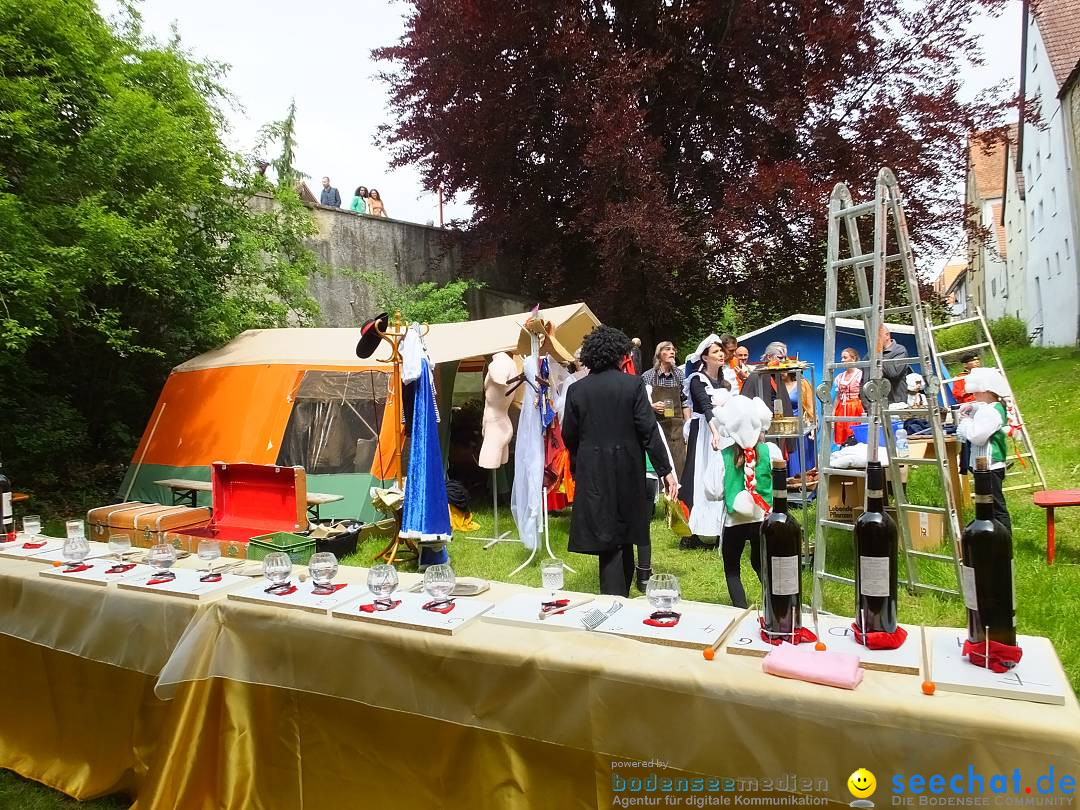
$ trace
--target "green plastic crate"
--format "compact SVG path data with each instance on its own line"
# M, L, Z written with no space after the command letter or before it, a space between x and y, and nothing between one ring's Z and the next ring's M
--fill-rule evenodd
M283 552L288 554L294 565L307 565L311 556L316 552L316 541L308 537L287 532L277 532L269 534L253 537L248 544L247 559L261 561L268 554L274 552Z

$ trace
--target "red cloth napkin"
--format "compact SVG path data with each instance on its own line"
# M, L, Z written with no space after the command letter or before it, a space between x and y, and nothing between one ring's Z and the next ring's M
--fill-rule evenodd
M898 625L895 633L877 632L869 632L865 634L865 643L863 636L856 623L851 624L857 644L863 645L870 649L897 649L905 642L908 634L904 628Z
M146 585L154 585L167 583L175 581L175 575L167 576L161 576L155 575L154 577L147 581Z
M22 548L27 549L36 549L44 547L48 541L43 541L36 543L31 543L27 542L22 545Z
M455 608L456 604L455 602L438 603L434 601L430 601L422 606L422 609L430 612L434 612L442 614L448 614Z
M643 624L658 627L672 627L676 626L681 618L681 614L676 613L655 618L660 614L655 613L643 620Z
M86 571L94 567L90 564L83 563L73 566L69 566L62 569L62 573L74 573Z
M319 595L329 595L347 586L347 583L338 583L325 587L316 585L313 589L313 592Z
M217 572L209 572L199 577L199 582L207 583L220 582L222 578L222 574Z
M818 637L806 627L800 627L793 636L784 636L773 638L769 637L765 631L764 617L759 617L759 624L761 628L760 635L762 640L775 646L785 642L796 644L816 642Z
M972 644L971 640L966 640L963 647L963 655L967 656L970 663L976 666L987 668L996 673L1006 673L1015 667L1022 657L1022 649L1018 646L1008 645L990 640L988 646L986 642ZM989 656L987 656L987 647L989 647Z
M370 613L381 612L394 609L401 604L401 600L394 600L390 602L388 607L380 606L373 603L359 605L359 609L363 612Z
M546 615L558 615L564 612L562 609L567 607L570 603L570 599L566 598L541 603L541 610Z
M135 567L134 563L122 564L124 563L118 563L105 571L106 574L117 574L124 573L131 570Z
M283 596L290 595L298 591L298 589L296 585L291 585L287 588L271 589L269 588L264 590L264 592L274 596Z

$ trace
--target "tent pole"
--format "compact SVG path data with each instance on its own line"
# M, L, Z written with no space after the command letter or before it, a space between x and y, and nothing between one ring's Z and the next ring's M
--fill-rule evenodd
M128 501L131 492L134 485L159 423L168 402L163 402L145 445L142 453L133 473L127 490L122 501Z

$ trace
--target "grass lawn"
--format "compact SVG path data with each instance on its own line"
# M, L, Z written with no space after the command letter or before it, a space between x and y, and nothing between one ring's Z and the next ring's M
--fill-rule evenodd
M1032 505L1030 492L1018 492L1007 497L1013 521L1019 632L1051 638L1075 689L1080 693L1080 642L1075 633L1080 610L1080 508L1060 510L1057 517L1058 554L1053 568L1045 563L1045 511ZM1017 349L1006 353L1003 359L1051 489L1076 488L1080 479L1080 445L1074 421L1080 413L1080 351L1069 349ZM686 599L728 603L722 564L718 552L680 551L675 537L658 518L653 524L653 570L677 574ZM503 543L484 551L482 541L456 535L451 551L454 568L459 574L540 586L539 568L535 564L511 579L508 574L527 556L519 543ZM125 808L130 804L117 796L83 804L6 771L0 771L0 807L39 808ZM925 594L915 597L901 590L899 615L902 622L962 627L967 620L960 600ZM566 573L567 589L597 592L598 584L596 557L566 553L569 514L550 517L551 546L577 573ZM829 532L829 570L852 576L850 533ZM825 609L849 616L853 611L853 590L839 584L825 583ZM930 470L922 469L908 483L909 498L922 503L940 502L940 491L926 478ZM386 540L372 537L344 562L368 566ZM955 586L949 566L940 565L924 570L927 581ZM758 583L744 554L743 580L751 600L758 599ZM482 528L475 535L492 535L491 508L473 513ZM512 527L508 508L500 513L500 529ZM803 591L808 599L813 581L809 573L804 571Z

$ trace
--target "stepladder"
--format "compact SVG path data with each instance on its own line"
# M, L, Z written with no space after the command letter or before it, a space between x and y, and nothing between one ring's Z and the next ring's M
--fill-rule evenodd
M967 367L975 364L994 367L1000 371L1008 384L1008 376L990 329L981 308L974 306L975 315L928 326L936 373L942 383L945 405L956 411L968 396L964 384ZM1007 417L1006 429L1009 437L1010 457L1007 462L1003 492L1047 489L1046 479L1027 425L1023 418L1017 398L1011 394L1003 399ZM949 340L949 348L943 349L938 345L941 337L951 332L959 333L964 345L956 346Z
M882 461L899 534L903 580L910 592L960 593L959 521L955 486L950 473L940 394L940 379L933 366L931 337L921 298L900 190L892 171L882 168L877 178L873 200L856 203L845 184L835 186L830 202L826 267L827 273L822 381L816 392L823 405L825 432L839 422L867 425L866 452L867 461ZM819 491L827 496L818 498L818 530L814 551L814 607L821 608L823 582L838 582L853 586L854 579L829 570L827 566L829 544L853 544L855 515L830 515L830 482L865 479L865 469L833 467L831 443L823 439L818 446ZM841 360L837 355L837 321L850 318L861 321L868 351L862 360ZM866 407L860 415L838 410L837 378L852 369L862 370L860 400ZM898 448L893 423L919 424L926 452L917 454ZM913 544L913 529L920 519L932 518L941 528L941 542L930 548ZM915 354L900 349L891 338L890 322L906 323L914 336ZM908 395L907 374L917 371L924 381L921 397ZM937 503L909 501L907 483L910 474L919 481L918 496ZM841 296L858 304L840 308Z

